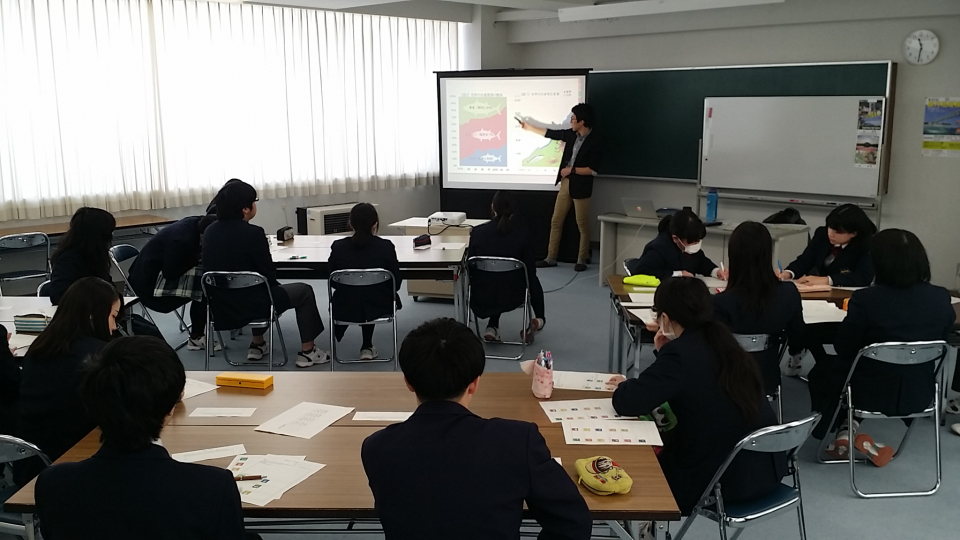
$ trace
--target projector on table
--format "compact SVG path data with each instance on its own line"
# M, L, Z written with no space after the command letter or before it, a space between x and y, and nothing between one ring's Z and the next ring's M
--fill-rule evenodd
M428 217L428 227L432 225L439 224L447 226L456 226L465 222L466 218L466 214L463 212L436 212Z

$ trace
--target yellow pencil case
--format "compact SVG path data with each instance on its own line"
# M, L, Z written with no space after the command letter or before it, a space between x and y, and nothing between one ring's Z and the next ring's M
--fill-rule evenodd
M231 372L223 372L216 377L216 384L219 386L226 386L246 388L263 389L270 388L273 384L273 376L264 374Z
M634 275L632 276L627 276L623 278L623 284L645 287L656 287L660 285L660 280L654 276L646 275Z

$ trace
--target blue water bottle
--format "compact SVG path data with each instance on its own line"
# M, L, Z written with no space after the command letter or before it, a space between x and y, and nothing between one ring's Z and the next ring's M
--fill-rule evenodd
M715 188L710 188L707 195L706 212L706 223L713 223L717 221L718 194Z

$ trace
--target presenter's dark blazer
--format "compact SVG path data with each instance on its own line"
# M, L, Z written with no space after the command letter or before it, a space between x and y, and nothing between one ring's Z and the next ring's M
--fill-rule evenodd
M231 472L221 468L174 461L163 447L155 445L134 452L122 452L105 445L90 458L79 462L54 465L41 473L36 484L37 513L40 517L41 532L45 540L127 539L162 540L240 540L244 539L243 522L239 493Z
M734 334L767 334L773 336L785 334L792 353L801 351L804 327L801 296L796 286L790 282L780 282L777 286L770 303L765 311L758 313L744 306L743 296L739 291L729 289L713 297L713 302L715 318L728 326ZM774 390L781 380L779 364L778 349L773 348L753 355L758 362L768 394Z
M371 286L359 287L343 287L335 288L333 294L333 313L335 318L348 321L366 321L390 315L395 301L399 310L399 297L395 294L400 288L402 281L398 259L394 245L390 240L373 236L365 246L359 248L351 238L343 238L334 242L331 247L331 253L328 260L330 273L337 270L382 268L390 271L394 278L395 287L391 288L389 282Z
M786 269L792 272L796 278L806 275L829 276L832 280L834 286L855 287L867 287L872 283L874 276L874 271L869 251L869 241L855 239L839 252L830 265L825 264L826 258L831 254L832 248L826 227L818 227L808 245L798 258L788 265Z
M674 271L685 271L698 275L710 276L712 272L717 266L701 251L692 255L685 253L673 242L671 234L667 231L660 234L645 246L640 257L627 266L632 275L652 275L661 280L671 277Z
M542 527L540 540L590 538L592 519L585 502L573 481L553 459L536 425L520 421L480 418L454 401L423 402L406 422L389 426L367 438L362 445L361 457L375 500L375 507L387 540L493 540L518 538L524 502Z
M735 445L746 435L760 428L776 424L776 418L765 397L761 396L760 418L757 422L749 423L733 401L718 384L718 360L699 329L686 329L680 336L662 347L654 363L636 378L623 381L613 394L613 404L619 414L633 416L646 414L667 401L677 417L677 425L657 458L682 513L689 513ZM733 502L753 499L773 492L786 472L786 456L782 453L741 452L721 479L724 499Z
M574 162L574 167L588 167L595 172L599 172L599 167L602 155L602 141L592 128L583 141ZM578 134L571 129L553 130L547 128L545 137L555 140L564 141L563 155L559 166L555 186L561 182L563 176L558 172L568 165ZM572 199L591 198L594 179L592 175L579 175L572 172L569 176L569 194Z
M136 294L141 297L152 297L159 277L162 273L165 279L176 279L199 264L201 256L201 245L198 227L201 216L191 216L164 227L145 244L130 268L129 280Z

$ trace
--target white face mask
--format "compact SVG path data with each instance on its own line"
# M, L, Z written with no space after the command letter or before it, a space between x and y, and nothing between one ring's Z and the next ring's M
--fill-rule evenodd
M660 329L661 334L669 340L673 340L677 338L677 335L673 331L672 326L669 331L667 330L664 322L662 316L661 316L659 321Z
M701 249L701 242L690 244L684 246L684 252L688 254L694 254L698 253Z

